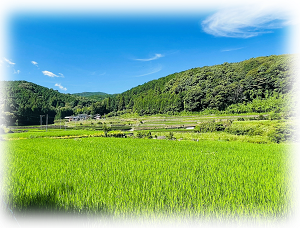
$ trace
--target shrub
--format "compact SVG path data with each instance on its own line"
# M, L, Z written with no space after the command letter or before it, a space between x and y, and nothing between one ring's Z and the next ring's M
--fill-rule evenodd
M225 131L231 134L240 135L246 135L251 131L252 131L254 130L250 127L246 127L242 125L234 125L236 126L232 126L226 129Z
M169 132L169 135L165 136L168 137L166 138L170 140L175 139L173 132Z
M203 122L196 126L194 130L195 132L199 132L203 133L208 132L220 131L224 131L227 128L231 126L232 122L231 120L226 120L228 121L217 121L219 122L211 121Z
M269 133L268 136L270 140L271 141L277 143L284 142L288 140L293 140L295 136L294 135L295 131L292 127L285 123L280 123L275 126L274 130Z
M148 139L152 139L153 138L150 131L146 134L146 136Z
M136 137L139 138L143 138L143 136L142 132L137 132L137 133Z
M270 120L280 120L281 119L281 115L279 113L271 112L268 117Z
M266 117L265 116L260 114L257 119L260 120L266 120Z

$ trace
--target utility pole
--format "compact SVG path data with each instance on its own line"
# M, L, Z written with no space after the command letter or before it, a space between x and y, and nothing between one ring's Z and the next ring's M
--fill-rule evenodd
M48 119L48 114L46 114L46 130L47 132Z
M41 131L42 129L42 117L46 115L40 115L40 121Z

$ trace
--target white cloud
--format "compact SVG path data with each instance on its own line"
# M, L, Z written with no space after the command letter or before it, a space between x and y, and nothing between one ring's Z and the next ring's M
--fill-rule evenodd
M61 76L59 77L63 77L65 76L61 73L57 73Z
M34 61L31 61L32 64L38 67L38 63Z
M54 85L60 88L60 89L66 91L68 89L64 87L59 83L57 83Z
M151 71L151 72L144 74L136 76L134 77L140 77L152 74L156 73L162 70L162 67L160 66L156 68Z
M269 33L273 29L280 28L292 23L289 18L288 14L281 10L270 7L259 7L256 5L255 7L251 6L226 9L221 10L214 14L209 17L201 23L203 30L207 33L216 36L232 37L243 38L247 38L259 35L263 33Z
M155 56L151 58L147 59L136 59L134 60L141 61L150 61L161 58L162 57L164 57L164 55L160 54L155 54Z
M98 73L95 71L90 74L93 76L101 76L106 74L106 72L102 73Z
M15 63L14 63L9 60L5 58L4 59L7 63L11 65L15 65Z
M241 47L239 48L234 48L221 50L221 52L233 51L242 49L245 47Z
M17 70L17 72L14 68L14 74L19 74L20 72L20 70Z
M55 74L49 71L42 71L43 74L50 77L61 77L59 76L58 76Z

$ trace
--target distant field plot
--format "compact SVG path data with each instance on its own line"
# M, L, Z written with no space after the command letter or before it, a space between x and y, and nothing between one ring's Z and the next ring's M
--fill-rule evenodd
M6 193L5 198L12 210L24 213L36 210L57 211L72 213L100 214L106 216L120 217L135 216L173 216L179 215L195 217L213 217L223 218L239 216L262 217L282 217L289 214L291 193L289 177L290 151L288 144L257 144L242 142L202 141L182 141L117 138L92 138L70 139L35 138L31 139L17 140L5 142L6 160L4 187Z

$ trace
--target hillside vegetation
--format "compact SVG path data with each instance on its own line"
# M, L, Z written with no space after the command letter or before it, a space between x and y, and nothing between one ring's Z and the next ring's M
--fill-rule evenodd
M93 114L108 114L108 116L120 115L126 113L136 113L140 115L166 114L173 115L181 112L226 113L243 113L254 112L258 113L271 112L286 112L290 110L289 105L292 95L294 78L293 77L292 65L295 59L293 55L274 55L270 56L254 58L236 63L225 63L218 65L195 68L163 77L146 83L119 94L96 100L89 97L84 97L68 94L62 94L55 90L46 88L26 81L10 81L2 82L1 95L2 117L6 125L18 125L39 124L40 115L49 114L49 123L53 123L54 119L59 119L66 116L80 113Z

